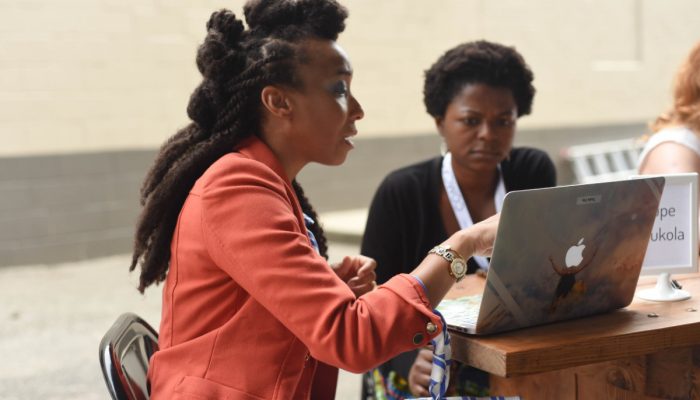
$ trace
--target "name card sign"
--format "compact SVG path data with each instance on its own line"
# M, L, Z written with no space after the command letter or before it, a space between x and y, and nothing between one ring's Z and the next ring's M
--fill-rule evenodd
M660 175L665 177L665 185L642 267L642 274L656 274L664 272L673 273L683 273L696 272L698 268L698 174L694 173Z

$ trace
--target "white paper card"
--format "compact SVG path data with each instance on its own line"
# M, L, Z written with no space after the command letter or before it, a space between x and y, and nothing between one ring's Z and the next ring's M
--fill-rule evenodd
M650 274L662 272L676 273L693 272L697 271L698 247L697 233L698 225L697 183L698 177L697 173L663 175L666 179L665 187L662 196L642 268L642 274Z

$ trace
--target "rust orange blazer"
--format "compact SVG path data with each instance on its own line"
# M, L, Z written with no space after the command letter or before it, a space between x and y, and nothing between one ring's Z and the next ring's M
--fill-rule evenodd
M429 334L426 326L429 321L440 327L439 320L431 310L420 283L408 275L399 275L377 289L357 298L310 244L299 203L281 166L269 148L257 138L250 138L234 152L216 161L194 185L181 211L172 241L170 266L163 290L163 303L158 352L151 359L149 374L153 399L330 399L334 397L338 367L355 372L363 372L397 354L425 344L439 332Z

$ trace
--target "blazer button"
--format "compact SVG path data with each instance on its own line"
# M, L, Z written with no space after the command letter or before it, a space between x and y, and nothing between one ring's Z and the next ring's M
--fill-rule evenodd
M414 345L419 345L423 342L424 338L424 335L421 333L416 333L413 338L413 341Z
M429 334L434 334L436 331L437 333L437 327L434 323L430 322L428 322L426 326L426 329Z

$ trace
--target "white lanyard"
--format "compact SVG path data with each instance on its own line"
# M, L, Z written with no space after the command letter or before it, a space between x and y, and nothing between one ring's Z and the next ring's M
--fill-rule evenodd
M464 229L473 225L473 221L465 202L453 171L451 153L447 152L444 156L442 164L442 180L450 203L455 216L458 222L460 229ZM494 195L494 200L497 213L501 211L505 195L505 187L502 172L501 174L500 165L498 165L499 180ZM489 262L486 257L474 256L473 259L482 269L488 269Z

